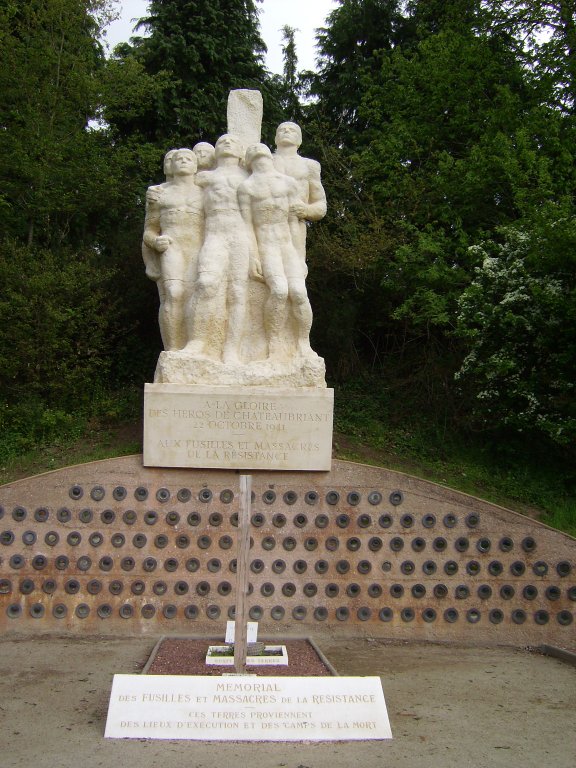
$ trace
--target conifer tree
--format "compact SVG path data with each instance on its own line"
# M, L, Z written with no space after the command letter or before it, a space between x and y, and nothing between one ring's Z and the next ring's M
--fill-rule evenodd
M103 65L104 55L98 36L111 8L110 0L92 0L88 3L77 0L26 0L19 3L0 3L0 41L2 48L0 67L0 176L2 180L0 208L3 200L3 231L28 243L49 244L66 236L69 240L82 216L81 207L94 199L93 191L88 191L95 174L91 166L95 161L96 142L87 129L90 119L96 117L98 102L97 75Z
M572 116L576 115L576 0L483 0L487 11L490 15L493 28L514 35L518 42L527 64L540 86L548 87L551 92L550 96L554 101L554 106L561 109Z
M282 47L283 59L283 75L281 78L281 85L282 95L281 102L286 118L293 121L300 122L303 116L302 109L299 98L302 88L298 71L298 59L296 50L295 35L296 30L286 24L282 29L282 33L283 43Z
M189 145L201 139L212 141L226 129L226 104L229 91L234 88L264 89L267 79L263 58L266 49L259 32L257 0L152 0L148 16L140 20L138 28L146 32L147 36L132 38L132 47L124 46L120 53L126 64L135 59L147 76L152 79L148 98L143 93L143 103L137 127L145 140L166 145ZM120 104L113 115L106 116L115 125L121 124L123 133L130 132L133 126L123 116Z

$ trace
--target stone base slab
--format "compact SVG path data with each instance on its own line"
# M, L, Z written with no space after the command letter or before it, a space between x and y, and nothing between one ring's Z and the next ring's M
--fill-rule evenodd
M325 360L312 352L306 356L292 358L286 361L266 359L244 363L228 363L209 358L200 358L183 350L170 352L160 352L154 379L155 383L165 383L199 385L211 385L215 382L223 386L255 386L325 388Z
M274 741L279 742L304 741L359 741L392 739L392 734L380 677L327 677L241 676L237 677L166 675L129 675L115 674L113 681L104 738L133 739L181 739L209 741Z
M333 390L325 388L287 388L203 386L172 384L146 384L144 403L144 466L164 467L213 468L247 470L307 470L328 471L331 467L333 417Z

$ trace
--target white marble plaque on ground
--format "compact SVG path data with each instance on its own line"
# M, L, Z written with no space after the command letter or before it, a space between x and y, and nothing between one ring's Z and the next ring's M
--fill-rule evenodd
M232 677L137 675L114 675L105 734L106 738L173 739L228 741L334 741L391 739L392 735L380 679L375 677Z
M173 384L146 384L144 407L144 465L167 467L300 470L331 470L333 410L333 390L322 388L296 388L292 389L220 387L208 387Z
M247 643L256 643L258 634L258 622L249 622L246 623L247 629L247 635L246 639ZM234 643L235 639L235 621L227 621L225 639L225 643L230 644Z

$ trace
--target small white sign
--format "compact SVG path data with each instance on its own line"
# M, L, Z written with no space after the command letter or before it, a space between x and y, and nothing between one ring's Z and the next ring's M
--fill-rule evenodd
M265 651L272 655L247 656L246 661L247 666L288 666L288 656L286 646L282 645L265 646ZM228 646L209 646L205 662L207 665L230 666L234 666L234 657L229 655L222 655L228 650Z
M258 628L258 622L247 622L247 643L253 643L257 642ZM226 627L225 643L229 644L234 643L235 637L235 621L228 621Z
M229 741L334 741L391 739L392 735L380 679L376 677L227 677L200 676L115 675L110 698L105 738L172 739Z

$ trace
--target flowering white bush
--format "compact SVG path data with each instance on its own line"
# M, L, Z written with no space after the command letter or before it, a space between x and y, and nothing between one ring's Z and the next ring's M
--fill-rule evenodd
M503 231L504 243L489 241L473 248L474 255L483 259L471 283L463 292L458 303L457 334L468 343L469 350L455 378L472 398L471 420L480 428L493 429L505 426L520 431L536 431L544 433L558 443L567 444L576 437L576 402L574 396L576 373L576 292L574 288L574 274L567 273L563 268L547 271L538 256L540 244L536 237L522 230L510 228Z

